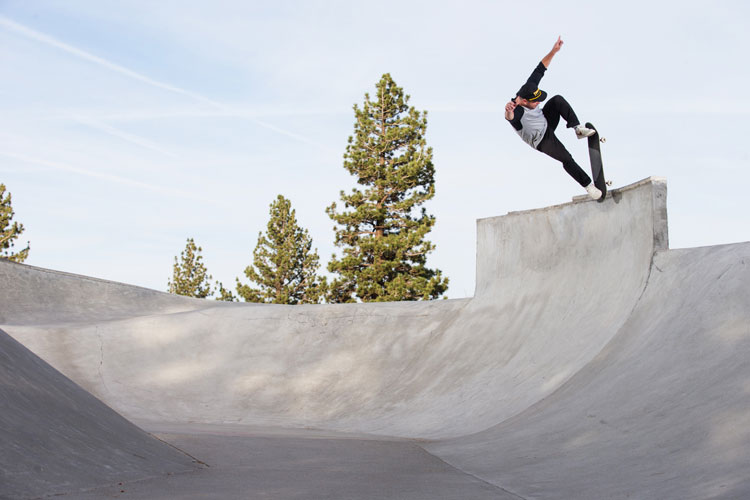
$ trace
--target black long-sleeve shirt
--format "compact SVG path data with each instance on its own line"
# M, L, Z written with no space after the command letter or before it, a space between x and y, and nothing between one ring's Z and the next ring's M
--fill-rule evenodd
M543 138L547 128L547 123L546 119L542 113L542 107L538 106L534 109L527 109L522 106L515 106L513 119L508 120L511 125L525 142L535 149ZM547 68L540 62L529 77L526 84L537 88Z

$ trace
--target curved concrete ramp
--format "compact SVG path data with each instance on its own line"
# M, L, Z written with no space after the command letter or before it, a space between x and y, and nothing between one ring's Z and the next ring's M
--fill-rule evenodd
M661 252L655 256L652 274L645 292L627 321L599 355L556 392L514 417L475 435L426 445L427 450L475 475L527 498L573 498L582 499L627 498L677 499L750 498L750 243L697 249Z
M98 322L158 314L168 314L201 309L207 306L205 301L172 295L143 288L99 279L24 265L20 265L7 261L0 260L0 281L4 286L0 290L0 324L13 325L56 325L79 322Z
M19 299L9 287L4 324L20 323L8 331L67 375L127 417L137 421L223 423L303 427L427 439L453 437L481 431L518 413L550 394L598 354L626 320L646 284L654 251L666 243L666 185L650 180L615 193L611 202L600 204L580 202L478 221L477 292L473 299L409 303L303 306L264 306L193 301L141 289L122 289L123 306L112 297L117 285L102 282L102 294L87 280L81 289L73 277L39 270L6 266L9 281L22 272L29 286ZM46 311L28 318L28 297L49 295L50 288L56 292L46 305L70 323L49 325ZM90 320L80 316L83 310L102 310ZM154 301L141 312L138 305Z
M479 492L463 481L467 498L733 498L750 494L745 471L750 470L749 421L750 298L746 262L750 262L750 244L683 251L668 251L665 181L652 178L615 191L604 204L578 199L563 205L480 220L477 227L477 290L474 298L433 302L307 306L228 304L186 299L148 290L0 262L0 327L129 419L153 430L208 429L222 433L258 432L259 426L275 426L277 436L308 428L363 435L418 439L426 450L493 490ZM350 498L391 498L361 493ZM432 493L401 498L438 498Z
M82 493L85 489L109 483L138 480L164 474L197 470L198 464L188 456L146 434L66 378L5 333L0 330L0 439L0 498L34 498L61 492Z

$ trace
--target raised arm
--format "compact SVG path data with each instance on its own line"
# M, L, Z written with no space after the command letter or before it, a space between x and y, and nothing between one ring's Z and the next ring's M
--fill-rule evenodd
M554 56L561 48L564 43L559 36L558 39L554 45L552 49L541 61L545 68L548 68Z
M538 87L544 74L556 53L560 50L563 44L561 37L558 37L551 51L544 57L531 74L527 81L527 85Z

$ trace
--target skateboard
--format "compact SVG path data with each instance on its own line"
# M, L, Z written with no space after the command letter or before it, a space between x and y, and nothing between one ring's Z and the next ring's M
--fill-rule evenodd
M588 128L595 130L595 132L592 136L588 137L588 145L591 168L593 183L602 192L602 196L597 201L602 203L605 199L607 191L607 184L604 175L600 146L600 138L599 134L595 127L589 121L584 125ZM602 137L601 142L605 142Z

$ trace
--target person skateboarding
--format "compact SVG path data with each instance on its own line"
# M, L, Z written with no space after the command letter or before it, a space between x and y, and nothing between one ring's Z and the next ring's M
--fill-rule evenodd
M543 106L539 106L547 97L547 93L539 88L539 83L556 53L560 50L564 42L559 36L551 51L542 59L526 82L518 91L515 97L505 105L505 117L523 140L533 148L561 162L565 171L584 187L592 199L597 200L602 197L602 192L594 185L590 177L574 160L572 156L556 136L555 132L561 117L567 122L567 128L573 128L577 137L581 139L594 135L596 131L582 126L575 113L567 101L561 95L555 95Z

